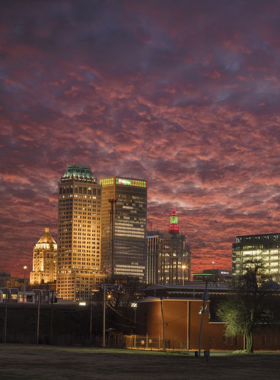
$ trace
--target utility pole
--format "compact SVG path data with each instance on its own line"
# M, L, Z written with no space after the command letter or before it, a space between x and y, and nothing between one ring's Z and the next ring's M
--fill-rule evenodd
M90 310L90 345L92 342L92 305L93 307L92 302L92 301L91 299Z
M165 337L165 331L164 320L163 305L163 300L161 297L161 307L162 321L162 325L163 341L163 348L164 352L166 350Z
M111 283L114 283L114 205L116 204L117 200L117 199L112 197L108 199L111 205L110 215L111 229Z
M203 327L203 323L205 311L206 300L207 296L207 292L208 278L206 278L205 291L204 289L203 300L203 305L201 315L201 324L200 328L199 343L199 350L198 355L200 358L201 352L202 337Z
M41 291L39 291L38 296L38 300L37 317L37 330L36 339L36 343L39 344L39 340L40 324L40 311L41 295Z
M102 347L106 348L106 337L105 333L106 325L106 286L107 285L103 284L103 340Z
M96 293L100 291L96 289L93 289L92 292L91 296L90 313L90 342L92 345L92 338L93 322L92 320L93 316L93 298L95 294ZM104 324L104 320L103 318L103 322Z
M4 322L4 336L3 343L6 344L7 336L7 314L8 298L8 290L6 287L6 292L5 305Z
M24 272L24 282L23 297L23 303L25 303L26 293L26 272L27 266L23 266Z
M53 317L54 301L54 290L51 291L52 296L52 300L51 315L51 331L50 336L51 344L53 344Z

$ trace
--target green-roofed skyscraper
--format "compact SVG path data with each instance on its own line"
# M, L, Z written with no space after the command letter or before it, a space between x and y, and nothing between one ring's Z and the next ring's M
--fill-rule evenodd
M59 297L76 301L86 301L91 299L92 291L99 282L104 282L100 273L101 264L101 187L97 182L92 173L90 166L85 166L73 164L68 165L59 185L58 214L58 242L57 265L57 289Z

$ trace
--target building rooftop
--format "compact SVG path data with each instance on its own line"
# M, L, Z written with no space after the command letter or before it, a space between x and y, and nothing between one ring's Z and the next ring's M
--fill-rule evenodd
M143 179L131 178L119 176L112 176L110 177L106 177L100 178L100 184L104 186L109 185L132 186L133 187L147 188L147 179Z
M63 177L61 178L70 178L74 177L79 178L83 178L94 179L94 177L90 166L85 166L73 164L69 165L67 165L67 167Z
M45 228L45 232L44 233L38 241L37 244L47 243L50 244L56 244L55 240L54 240L49 231L49 228Z
M268 241L279 241L280 239L280 233L273 233L269 234L262 234L252 235L236 236L236 243L244 243L255 242L253 243Z

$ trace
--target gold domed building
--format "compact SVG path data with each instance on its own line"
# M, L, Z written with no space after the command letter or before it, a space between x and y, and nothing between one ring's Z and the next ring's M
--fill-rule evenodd
M33 270L30 274L30 285L37 284L50 283L56 281L56 274L57 270L56 266L57 256L57 245L55 241L49 232L49 228L45 228L45 232L34 247L33 252Z

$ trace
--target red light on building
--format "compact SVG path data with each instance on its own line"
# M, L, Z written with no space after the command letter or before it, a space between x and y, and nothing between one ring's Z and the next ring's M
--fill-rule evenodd
M171 216L170 214L170 218L169 233L172 234L179 234L179 231L178 218L177 214L174 207Z

